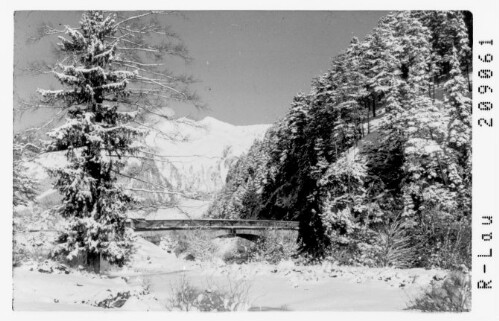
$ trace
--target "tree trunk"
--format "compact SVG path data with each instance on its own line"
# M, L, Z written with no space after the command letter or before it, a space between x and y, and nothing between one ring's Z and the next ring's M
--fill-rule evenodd
M367 111L367 133L370 134L370 112L369 103L366 99L365 103Z
M470 82L469 71L469 65L467 61L466 66L466 75L468 83L468 88L470 93L472 91L471 80Z
M432 87L433 95L432 103L433 102L435 102L435 96L436 94L435 92L436 88L435 90L436 86L436 82L435 81Z
M91 253L87 253L87 265L90 271L96 273L100 273L100 253L96 253L92 252Z

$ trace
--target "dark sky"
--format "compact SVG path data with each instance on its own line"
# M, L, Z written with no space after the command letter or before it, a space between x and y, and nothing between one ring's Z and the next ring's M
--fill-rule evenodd
M184 11L185 18L167 16L163 18L184 41L194 61L186 67L175 61L172 69L191 74L202 82L193 86L209 109L200 111L185 105L173 106L178 116L188 115L196 120L208 115L233 124L271 123L283 116L288 109L294 95L299 91L308 92L312 78L320 75L328 69L331 58L347 47L351 38L355 36L362 38L374 28L378 19L387 13L379 11L235 11ZM31 61L51 58L53 54L49 38L33 45L25 43L28 35L33 34L42 22L51 22L56 28L65 24L77 25L82 12L17 12L15 16L15 67L14 92L23 97L34 93L37 88L56 88L57 84L48 76L21 75L17 71ZM17 129L31 125L51 116L46 110L35 115L27 115L15 122Z

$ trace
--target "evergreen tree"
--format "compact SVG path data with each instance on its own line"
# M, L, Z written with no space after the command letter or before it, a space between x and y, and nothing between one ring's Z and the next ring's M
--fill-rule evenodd
M470 94L467 89L465 80L462 74L459 61L459 54L455 48L450 61L452 68L450 72L450 79L444 84L445 96L444 105L449 112L448 135L447 145L449 157L453 160L449 163L452 167L449 174L451 187L455 188L458 192L458 199L463 215L467 216L471 215L471 183L472 179L471 174L471 157L472 153L471 136L472 131L471 114L472 109Z
M119 18L115 14L92 11L83 14L78 28L67 26L62 30L45 29L47 34L63 33L58 44L62 59L50 70L61 84L61 90L39 90L43 103L61 108L67 112L67 123L49 133L51 140L48 151L65 151L69 165L53 171L52 175L56 178L55 186L63 197L63 203L56 209L67 221L66 231L59 237L60 244L55 252L70 260L81 254L86 254L88 264L97 264L100 254L111 263L122 265L127 259L131 245L129 234L125 227L126 211L134 200L117 182L117 178L125 165L127 158L141 151L136 141L143 131L132 124L145 112L160 114L159 107L165 105L168 100L192 101L196 98L185 87L189 80L172 74L160 69L163 64L163 57L171 55L187 58L185 50L180 43L171 41L178 38L153 19L142 25L141 20L163 12L146 12ZM166 38L169 42L161 42L161 38Z

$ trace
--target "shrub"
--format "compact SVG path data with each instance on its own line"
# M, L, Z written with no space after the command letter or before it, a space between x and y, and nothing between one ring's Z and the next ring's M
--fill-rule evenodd
M276 264L283 260L291 259L297 252L298 247L295 233L268 229L254 242L237 237L233 247L229 252L221 253L219 246L213 240L211 235L205 231L201 230L188 231L184 232L175 232L161 238L159 245L162 249L170 253L174 253L178 256L182 254L191 255L197 260L204 261L209 261L223 254L223 259L226 263L262 262L267 262L272 264Z
M414 231L415 237L420 245L417 252L418 260L417 265L427 267L439 267L445 269L456 269L463 264L469 269L471 266L471 222L466 218L462 218L458 221L453 219L440 219L435 215L433 219L425 225L425 227Z
M453 271L447 276L443 282L439 283L432 282L431 286L419 297L411 301L408 309L419 310L426 312L465 312L470 311L471 303L471 279L468 273L461 271Z
M291 232L285 232L272 229L267 229L249 250L248 257L249 261L263 262L267 262L271 264L276 264L284 260L289 260L297 253L298 247L295 234Z
M210 287L204 290L191 285L183 273L178 283L172 286L172 295L167 304L167 309L171 311L190 311L213 312L240 311L248 311L250 307L249 296L250 284L245 280L240 280L236 281L229 279L228 286L223 288Z
M326 256L326 260L335 262L341 265L362 265L371 267L380 265L379 260L382 248L379 244L378 234L372 230L365 228L355 228L351 234L347 237L337 238L336 242L332 242Z
M390 266L400 268L404 268L409 267L413 264L417 245L412 243L410 235L407 235L407 231L402 221L397 219L392 222L386 224L378 236L379 251L377 260L378 264L383 267Z
M42 262L49 258L52 249L54 245L55 234L48 232L33 232L23 231L21 232L16 232L13 237L13 266L16 267L26 262L32 261L35 262Z
M173 252L178 256L182 254L190 254L197 260L204 261L208 261L214 258L217 251L217 247L212 241L210 234L202 230L191 230L193 231L179 232L175 232L167 236L162 237L159 246L168 252Z

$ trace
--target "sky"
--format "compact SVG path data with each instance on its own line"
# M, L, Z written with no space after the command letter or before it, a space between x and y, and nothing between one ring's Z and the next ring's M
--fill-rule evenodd
M200 81L191 88L196 91L207 108L200 110L188 105L171 105L177 116L187 116L194 119L210 116L229 123L240 125L271 123L285 115L294 96L299 92L308 92L312 79L327 72L331 59L347 47L352 37L364 38L376 25L378 20L387 12L377 11L188 11L181 16L165 16L162 21L181 37L194 61L186 65L180 62L172 62L174 71L190 74ZM45 39L33 44L26 41L44 23L50 22L55 27L61 27L67 24L76 26L81 16L81 12L45 11L24 11L15 13L14 26L14 94L20 97L27 97L34 94L37 88L53 89L58 87L52 76L35 76L20 72L28 63L39 60L50 60L53 55L53 45L56 39ZM15 130L36 125L51 116L50 111L44 110L14 119Z

